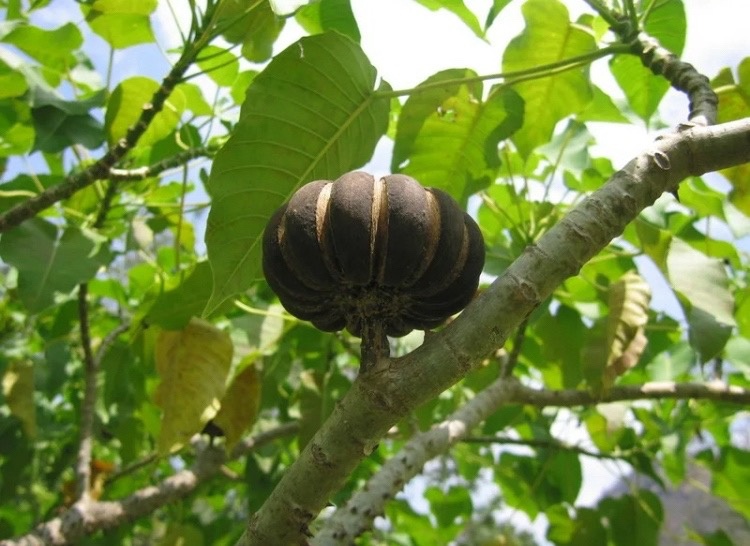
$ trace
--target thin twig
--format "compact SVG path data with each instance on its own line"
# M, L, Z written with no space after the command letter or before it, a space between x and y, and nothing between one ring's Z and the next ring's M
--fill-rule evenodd
M314 545L344 545L353 543L354 538L371 528L374 519L384 511L385 504L404 488L407 482L420 473L427 461L446 452L459 441L472 441L468 434L495 411L508 404L525 404L536 407L565 407L594 404L601 401L677 399L717 400L744 405L750 404L750 390L712 383L678 384L667 382L612 388L604 400L598 398L588 391L571 389L567 390L534 389L523 385L513 377L497 379L441 423L413 437L370 478L365 486L358 491L326 521L312 541ZM626 457L636 451L608 455L591 451L550 440L517 440L506 438L492 437L485 439L492 442L517 443L538 447L571 449L588 456L613 459Z
M527 326L528 326L528 317L519 325L514 338L512 348L507 358L502 365L500 375L503 378L511 377L514 369L518 362L525 338Z
M619 23L618 14L612 11L604 4L599 0L583 0L587 4L595 11L611 26L615 26Z
M589 65L594 61L618 53L627 53L629 46L622 44L616 44L585 54L575 56L555 62L526 69L469 77L450 79L423 84L413 88L402 89L387 91L378 91L374 94L379 98L392 98L407 95L413 95L431 89L441 89L455 85L461 85L492 80L503 80L504 85L510 85L532 80L551 76L577 68Z
M621 460L626 459L637 453L643 453L643 448L637 448L611 453L590 450L577 445L569 444L553 438L547 439L541 439L537 438L533 439L513 438L502 436L472 436L461 439L464 443L487 444L505 444L523 446L534 448L570 451L586 456L598 459L611 460Z
M189 149L151 165L129 169L122 169L114 168L110 169L109 176L110 180L123 181L138 181L157 176L163 172L170 169L182 166L189 161L201 157L212 157L219 148L215 146L202 146Z
M101 228L104 224L106 220L106 217L111 209L112 204L117 192L117 183L111 180L108 183L106 191L101 203L95 220L93 226L95 228Z
M158 459L158 456L155 452L148 455L117 471L108 476L105 482L105 487L109 486L116 481L122 478L130 475L147 466Z
M200 452L191 468L177 472L154 486L144 487L121 499L112 501L98 501L91 499L77 502L59 516L37 526L32 532L14 539L0 540L0 546L42 546L72 544L79 542L82 538L101 530L111 529L152 513L162 506L188 496L202 484L219 474L223 464L247 454L278 439L295 434L299 428L298 422L290 422L249 438L239 443L228 457L222 448L208 447Z
M43 191L32 198L16 205L0 215L0 233L13 228L57 202L67 198L98 180L108 178L111 170L137 143L155 117L161 110L177 84L181 81L187 69L191 66L199 52L213 36L211 30L214 23L212 11L216 4L211 4L202 23L201 29L197 29L194 41L185 47L182 54L152 97L150 102L143 105L139 118L127 131L125 136L114 145L98 160L87 168L77 173L69 175L64 181Z
M95 354L95 362L99 367L103 359L119 335L127 331L130 327L130 322L124 322L108 333L101 342Z
M603 393L599 394L586 390L540 390L523 386L519 386L515 393L513 402L533 405L539 407L553 406L558 407L565 407L586 406L600 403L620 401L678 399L710 400L736 404L750 404L750 390L716 381L701 383L679 383L668 381L651 382L640 385L616 386Z
M98 366L92 350L89 327L88 304L87 298L88 290L87 284L83 283L79 286L78 297L79 323L80 335L84 356L84 394L81 406L80 431L80 440L76 463L76 499L83 499L88 497L91 475L91 462L93 439L93 433L94 413L97 394Z

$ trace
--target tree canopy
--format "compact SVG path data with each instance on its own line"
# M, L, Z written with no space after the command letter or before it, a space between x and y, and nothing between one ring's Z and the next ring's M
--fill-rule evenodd
M750 519L750 444L745 437L750 396L750 56L711 75L682 59L690 4L679 0L585 0L580 6L560 0L498 0L482 3L417 0L424 13L408 44L429 30L432 12L448 13L480 40L520 5L523 27L497 55L496 73L449 65L407 88L393 88L367 54L356 5L346 0L178 0L0 0L0 375L0 544L329 545L532 544L535 538L514 528L513 513L547 520L546 541L556 545L648 546L658 544L665 511L653 488L633 488L584 505L578 501L591 461L615 461L618 471L640 473L665 490L683 483L692 464L706 471L711 492L737 514ZM363 169L401 173L448 194L478 222L487 255L479 291L467 308L434 330L388 339L384 354L347 332L324 333L285 309L262 276L263 232L272 216L304 184ZM595 152L597 129L613 125L646 128L650 138L625 166ZM666 126L659 107L670 87L687 95L690 103L677 127ZM732 530L683 529L698 545L732 545ZM618 89L613 94L591 67L605 67ZM291 26L303 36L284 48L277 45ZM673 305L654 305L653 291L668 291ZM179 47L163 50L166 31L179 35Z

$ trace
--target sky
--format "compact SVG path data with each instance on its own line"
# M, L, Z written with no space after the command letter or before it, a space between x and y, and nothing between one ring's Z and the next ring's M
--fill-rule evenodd
M503 51L509 40L522 30L521 1L516 0L505 9L487 34L485 41L480 40L454 15L446 11L431 12L413 0L352 0L352 5L362 36L362 47L379 73L395 89L414 87L432 74L447 68L472 68L481 74L500 72ZM735 68L741 59L750 55L750 0L684 0L688 17L688 34L683 58L711 78L726 65ZM641 125L618 126L591 124L590 129L598 139L592 153L612 158L615 167L619 168L651 142L656 134ZM153 55L142 46L116 53L114 72L117 81L135 75L146 74L158 80L169 68L166 58ZM624 472L623 466L590 459L585 462L584 483L578 501L582 505L594 504L603 490ZM50 9L38 12L41 24L50 28L68 21L79 22L81 18L77 5L71 0L54 0ZM163 1L153 20L164 51L179 45L180 41L172 16ZM668 124L675 125L686 118L688 101L679 93L670 90L661 107L661 115ZM384 138L377 147L374 159L364 168L375 174L387 174L390 163L392 142ZM623 95L607 70L607 60L598 60L592 68L593 79L616 99ZM655 290L657 308L674 309L676 302L658 273L651 271L646 275ZM569 442L584 441L586 435L563 413L555 430ZM304 34L292 20L286 27L275 48L277 53ZM106 45L94 36L94 45L89 53L99 68L106 67ZM492 0L467 0L466 4L483 20ZM567 1L573 19L589 9L582 0ZM409 498L416 498L424 483L416 480L406 489ZM187 22L188 10L179 8L187 0L172 0L179 16ZM543 538L544 522L539 522L533 528L538 538ZM210 88L214 85L207 78L198 78L195 82ZM528 519L516 513L513 523L528 524ZM721 184L721 178L713 178L714 184Z

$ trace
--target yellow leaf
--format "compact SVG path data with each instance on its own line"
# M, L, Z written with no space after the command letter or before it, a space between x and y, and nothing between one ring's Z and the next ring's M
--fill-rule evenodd
M251 427L256 420L260 408L261 396L261 378L255 366L252 362L235 377L222 400L220 409L213 421L225 434L227 451L231 451L236 444L241 438L243 433Z
M604 379L605 388L612 385L616 377L623 374L636 365L647 344L647 339L644 333L644 329L648 321L648 314L651 292L648 284L637 272L629 271L616 282L610 286L609 295L609 306L610 312L607 318L607 345L608 349L607 362Z
M166 454L182 446L194 434L198 433L208 421L215 416L219 408L219 401L224 395L234 347L229 336L204 320L193 318L184 329L176 331L163 331L159 333L155 348L156 369L161 380L154 395L154 401L162 410L161 430L157 443L159 453Z
M33 364L29 361L13 361L8 367L3 377L2 384L3 393L11 414L15 416L21 421L23 429L27 437L31 439L35 438L37 430L34 397L34 375Z

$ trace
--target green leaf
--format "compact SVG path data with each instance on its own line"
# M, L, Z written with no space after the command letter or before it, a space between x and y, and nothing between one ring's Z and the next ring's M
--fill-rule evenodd
M352 10L350 0L320 0L311 2L299 9L295 15L297 22L310 34L316 34L331 30L335 30L347 36L359 44L361 37L360 32Z
M725 347L725 359L736 369L742 372L750 380L750 339L738 336L730 338Z
M214 112L212 107L206 100L201 89L198 85L190 83L181 83L174 89L185 97L185 107L197 116L211 116Z
M599 503L599 507L608 519L611 533L609 538L615 546L655 546L659 543L658 538L659 531L663 517L663 511L661 502L655 494L647 490L642 489L637 492L637 496L627 495L616 498L607 498Z
M388 541L389 546L426 546L430 544L438 544L448 542L452 536L454 529L436 529L429 517L416 513L406 500L397 499L386 504L386 516L395 529L402 529L407 530L402 533L396 532L389 532ZM418 537L417 542L414 537Z
M488 30L502 10L512 1L510 0L493 0L493 3L488 12L485 22L484 28L485 32Z
M700 216L714 216L724 220L724 195L708 186L701 178L692 177L681 183L678 190L679 194L680 203L692 209Z
M210 44L201 51L196 61L201 70L220 86L230 87L235 80L239 72L239 63L237 57L230 51Z
M485 35L480 23L475 14L466 7L465 3L461 0L415 0L432 11L436 11L440 9L446 9L454 14L477 36L481 38Z
M526 26L523 32L511 40L503 55L503 72L509 72L523 70L593 52L596 48L595 40L589 32L570 22L567 8L557 0L527 0L522 9ZM525 115L524 126L514 135L513 140L523 156L527 157L536 146L549 141L556 123L567 116L582 111L592 98L592 89L586 68L565 71L556 75L519 83L513 86L525 101Z
M34 439L37 435L37 426L36 409L34 399L34 367L31 361L13 360L6 369L2 379L2 393L10 413L21 421L24 432L29 439Z
M638 57L622 54L612 59L610 63L610 69L618 84L623 91L633 111L647 123L656 110L664 95L669 88L669 82L661 76L656 76L651 71L643 65ZM682 53L686 29L686 19L684 7L681 0L659 3L651 12L649 17L645 24L645 31L650 35L656 38L665 47L678 56Z
M68 227L60 234L56 226L39 218L34 218L25 222L13 230L5 233L0 241L0 257L18 269L18 295L28 310L34 314L53 304L55 293L68 294L75 286L92 278L100 267L108 263L110 259L109 251L89 234L74 227Z
M156 8L157 0L95 0L89 4L81 3L81 8L89 25L94 32L100 36L115 49L123 49L137 44L154 42L155 39L150 24L150 16Z
M578 496L582 483L582 470L579 455L572 451L559 450L553 452L549 455L549 459L546 463L548 471L546 479L549 484L555 491L555 496L559 495L560 501L573 504Z
M28 85L23 74L13 69L0 58L0 99L5 99L11 97L16 97L21 95L27 90Z
M612 385L610 380L605 381L605 373L607 366L609 352L607 340L607 325L605 321L601 319L596 321L588 333L581 349L581 361L582 373L588 385L596 392L602 392L604 388Z
M324 410L325 403L324 398L324 378L321 370L306 369L300 372L299 403L300 419L300 428L298 434L298 443L301 449L309 442L320 427L326 417Z
M549 540L561 546L598 546L607 544L607 538L606 531L602 523L600 512L589 508L577 508L574 519L570 518L566 509L561 505L553 507L546 512L550 521L550 526L546 535Z
M640 216L636 219L635 224L636 232L641 245L643 249L646 253L664 273L667 267L667 257L672 239L672 236L669 231L660 228Z
M629 123L628 119L622 112L618 106L613 102L612 98L599 87L592 84L593 94L593 98L586 106L575 118L579 121L590 121L620 123Z
M727 501L732 508L750 520L750 505L747 501L750 496L750 452L733 446L726 446L722 451L717 467L713 469L711 490L715 494Z
M547 158L550 163L577 176L581 176L583 172L591 163L589 149L595 141L585 124L571 119L563 132L552 137L550 141L538 149L538 153Z
M466 86L468 93L474 97L481 97L482 91L481 84L473 83L469 84L451 83L452 80L459 80L476 77L476 72L470 69L447 69L431 76L417 87L427 86L427 89L416 91L410 95L400 112L397 125L391 167L391 172L397 172L413 153L415 142L427 120L441 108L444 103L457 95L462 87Z
M451 487L446 491L434 486L429 488L423 493L430 504L431 512L435 517L439 528L444 528L460 522L460 518L465 518L473 511L473 505L468 490L464 487Z
M197 264L191 273L183 282L173 289L161 292L145 317L146 323L160 326L166 329L182 329L190 322L191 317L200 315L206 304L211 294L211 271L209 263L205 261Z
M508 506L522 510L533 520L542 508L538 505L532 485L538 477L541 470L540 465L534 458L517 455L507 452L503 452L495 472L495 478L502 490L504 499Z
M709 258L678 238L672 238L666 263L668 279L677 294L684 309L690 326L690 341L697 351L702 362L710 360L720 352L736 324L733 314L734 308L734 300L729 289L729 282L725 268L721 260Z
M166 532L159 542L159 546L181 546L186 545L203 546L206 542L204 541L203 526L199 526L194 524L188 524L170 521L167 528Z
M730 71L726 69L724 78L717 78L712 82L719 99L719 106L717 119L718 123L744 118L750 116L750 57L745 57L738 66L738 81L736 85ZM726 169L720 172L731 182L733 188L730 194L730 201L746 215L750 217L750 164L747 163Z
M95 149L103 143L104 133L100 122L90 114L91 110L101 107L104 102L105 94L103 90L95 93L88 97L80 100L72 101L65 100L54 91L34 85L31 90L31 97L33 106L31 112L35 130L34 150L39 150L48 153L57 153L74 144L80 144L90 149Z
M650 11L648 17L645 22L644 29L650 36L654 37L659 41L661 45L679 57L681 56L684 48L687 27L685 11L683 0L671 0L657 4Z
M220 401L226 390L226 382L232 358L233 346L230 337L208 322L194 318L184 329L173 331L166 330L159 333L155 349L156 369L161 381L154 394L154 401L163 411L157 449L160 454L166 454L182 446L194 434L200 431L207 422L215 416L219 409Z
M105 118L105 129L109 144L114 145L117 141L125 136L129 127L136 123L140 116L144 105L151 102L153 95L161 86L155 81L142 76L136 76L123 81L114 89L108 100ZM177 88L172 93L165 103L163 109L156 115L139 141L139 145L143 146L154 143L168 136L176 127L185 108L186 98Z
M534 331L542 343L544 359L538 363L545 381L545 385L550 388L574 388L579 384L583 377L581 366L580 350L586 335L586 328L582 321L579 313L567 306L560 306L555 315L547 313L534 324Z
M417 179L424 185L445 190L460 202L465 203L470 195L489 184L495 178L494 171L499 165L498 143L507 138L521 126L523 118L523 102L513 90L503 87L490 94L486 102L482 102L482 87L480 83L471 85L452 86L438 91L413 94L405 105L399 120L393 162L401 165L405 162L400 171ZM449 78L457 72L473 73L466 71L446 71L430 78L427 82ZM408 156L402 157L404 149L408 150Z
M104 375L104 385L102 393L103 401L106 407L117 406L119 410L130 413L139 407L146 397L145 376L143 366L138 365L138 360L131 347L124 342L117 341L107 352L102 360L102 369L107 371Z
M279 54L252 82L237 125L231 138L216 156L207 188L212 197L212 206L208 220L206 243L214 280L214 291L205 311L209 313L226 299L250 286L260 275L262 233L270 216L301 184L317 179L333 179L365 163L371 156L377 142L387 129L389 101L378 97L374 89L376 72L358 45L339 33L327 33L302 39ZM384 81L378 90L385 91L391 89Z
M675 381L681 379L685 374L689 373L695 362L695 353L691 346L685 342L680 342L666 351L659 353L648 365L649 378L653 381Z
M273 52L272 48L284 25L284 19L277 16L274 12L268 0L225 0L221 5L216 25L220 28L226 28L222 35L230 44L242 44L242 56L250 61L259 63L268 60Z
M712 81L712 85L719 98L718 115L716 120L720 123L741 119L750 115L750 57L746 57L740 63L737 69L738 77L736 83L731 70L727 69L723 72L723 77L720 75Z
M735 546L735 544L729 536L722 530L716 530L709 533L699 533L698 536L694 536L691 532L691 538L695 540L700 540L700 544L707 546Z
M258 72L253 70L247 70L239 73L232 85L230 92L231 97L237 105L241 106L245 99L247 89L248 89L252 81L258 74Z
M33 150L48 153L58 153L75 144L79 144L89 149L96 149L104 142L104 133L101 123L92 116L87 114L83 115L72 115L52 105L32 108L32 118L34 123L35 135Z
M17 99L7 99L0 102L0 157L5 157L24 154L32 149L35 136L30 108L24 101Z
M8 34L2 40L14 45L24 52L38 61L44 66L59 72L65 72L73 67L77 62L73 52L82 46L83 41L81 33L77 26L72 23L68 23L54 30L46 30L27 24L18 25Z

